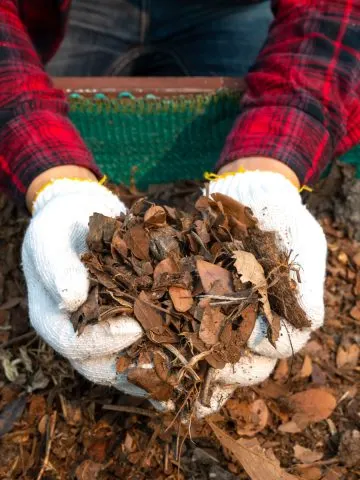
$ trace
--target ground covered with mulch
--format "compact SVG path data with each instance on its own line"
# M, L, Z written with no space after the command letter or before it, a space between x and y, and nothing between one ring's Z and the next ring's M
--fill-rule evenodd
M265 479L352 480L360 477L360 398L358 393L360 374L359 360L360 320L360 246L346 227L333 219L328 208L321 220L327 236L329 251L326 286L326 322L324 328L314 334L305 349L291 359L280 362L271 378L262 385L252 388L239 389L220 412L204 422L192 421L190 427L182 425L171 416L160 416L147 401L127 397L112 389L92 385L74 372L65 360L59 356L29 329L24 283L19 266L19 249L28 218L1 196L0 206L0 479L75 479L79 480L106 479L187 479L200 480ZM196 185L187 184L180 189L171 190L177 206L193 205L193 199L196 195ZM168 195L155 192L156 203L169 203ZM130 203L135 198L125 192Z

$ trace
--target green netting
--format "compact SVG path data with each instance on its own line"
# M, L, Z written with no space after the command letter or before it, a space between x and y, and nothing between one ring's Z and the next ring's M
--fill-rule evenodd
M100 94L88 99L77 94L70 95L70 116L94 155L97 163L112 181L129 184L132 178L139 189L145 189L148 184L170 182L182 179L201 179L204 171L213 169L228 134L239 111L240 94L223 90L216 93L207 95L177 96L170 99L156 98L152 95L141 98L134 98L125 92L114 100ZM356 165L360 177L360 145L346 155L342 160Z

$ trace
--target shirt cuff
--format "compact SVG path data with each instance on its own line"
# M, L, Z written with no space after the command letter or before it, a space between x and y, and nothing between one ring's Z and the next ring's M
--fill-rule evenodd
M82 139L79 133L67 117L48 111L37 111L24 115L20 115L11 120L1 131L0 146L0 188L18 203L24 205L26 192L31 183L38 175L51 168L63 165L74 165L87 168L101 179L101 173L94 161L92 155Z
M219 161L216 166L217 169L234 160L254 156L262 156L279 160L291 168L297 176L301 184L312 184L318 180L322 171L331 160L334 150L328 131L320 122L298 109L291 107L273 106L275 107L263 107L247 109L240 115L228 137Z

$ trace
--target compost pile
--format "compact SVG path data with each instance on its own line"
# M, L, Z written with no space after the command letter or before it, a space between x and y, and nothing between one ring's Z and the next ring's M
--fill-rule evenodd
M189 410L197 399L207 406L211 395L207 373L210 367L221 369L228 363L235 364L243 354L258 315L264 315L268 322L268 339L273 344L278 339L281 317L285 317L297 328L309 326L308 319L296 299L298 268L290 262L288 253L277 250L274 233L261 231L250 209L223 194L217 193L209 197L201 196L195 204L195 213L189 214L171 207L152 204L145 198L138 200L127 214L114 219L96 213L90 218L87 242L90 251L81 258L91 274L91 289L87 301L71 318L79 336L87 324L106 320L118 315L134 316L147 334L118 359L117 372L126 374L130 382L147 391L150 398L160 401L172 400L177 408Z

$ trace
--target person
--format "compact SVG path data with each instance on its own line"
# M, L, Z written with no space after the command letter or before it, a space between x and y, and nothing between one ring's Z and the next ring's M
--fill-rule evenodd
M119 215L126 207L106 188L98 183L101 175L82 139L67 117L67 106L63 93L54 89L45 65L51 74L78 76L125 75L246 75L247 90L242 102L242 111L228 137L216 170L235 174L210 182L210 192L222 192L250 206L263 229L276 231L279 246L294 254L301 269L299 301L311 321L311 328L296 330L282 318L279 341L273 347L266 338L266 321L260 315L248 343L248 352L237 365L211 372L213 392L209 407L199 404L197 414L203 416L218 409L238 385L251 385L265 380L271 373L278 359L291 356L305 345L312 331L322 326L324 315L323 295L326 257L326 242L322 229L303 204L299 192L302 186L313 184L330 161L360 141L360 53L360 0L274 0L271 7L269 1L226 1L105 0L73 0L71 10L69 0L3 0L0 4L0 152L0 187L18 202L26 205L33 215L23 242L22 259L28 294L30 320L36 331L58 352L68 358L74 368L93 382L114 386L125 393L142 396L145 392L127 382L126 374L116 375L115 362L121 352L142 336L141 328L134 318L121 316L104 323L87 327L81 336L76 336L68 317L86 300L89 282L79 256L86 250L85 241L89 216L95 211L112 216ZM65 38L58 54L54 55L65 33Z

